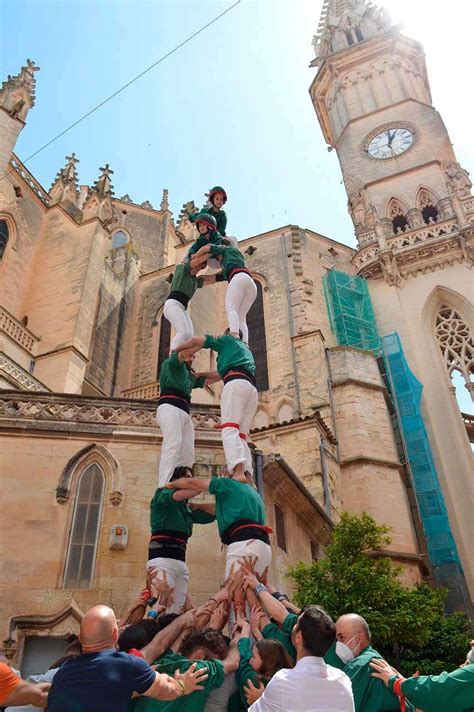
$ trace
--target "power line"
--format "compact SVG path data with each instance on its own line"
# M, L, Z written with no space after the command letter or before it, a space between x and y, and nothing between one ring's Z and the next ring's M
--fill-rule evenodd
M26 158L22 163L25 164L61 137L115 97L165 60L201 33L228 13L239 4L242 0L237 0L231 6L219 14L206 24L185 39L179 44L139 74L125 84L85 114L62 131L49 141ZM2 180L15 170L11 169L2 176Z

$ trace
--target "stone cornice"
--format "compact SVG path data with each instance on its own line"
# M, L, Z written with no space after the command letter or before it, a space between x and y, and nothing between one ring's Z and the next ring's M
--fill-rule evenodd
M27 393L23 391L3 390L0 394L0 429L7 429L47 431L51 430L74 433L101 433L110 436L147 437L160 439L160 432L155 419L156 401L140 401L124 398L102 398L69 394ZM220 423L218 407L202 405L191 409L191 416L197 432L197 440L204 440L208 442L220 442L220 432L214 427Z
M270 433L275 433L284 434L304 429L309 425L313 425L319 431L322 436L327 438L333 444L337 443L334 435L325 422L318 409L313 414L295 418L291 420L282 422L272 423L266 426L254 428L250 431L253 439L257 442L260 438L265 436Z
M353 465L359 465L370 464L388 468L397 469L400 473L404 475L404 469L402 464L395 460L388 460L381 458L377 458L370 456L358 455L352 457L340 459L340 463L341 467L345 467Z
M371 558L382 558L386 557L401 562L411 562L417 564L422 570L424 575L428 575L430 571L422 556L418 554L407 552L392 550L371 550L364 553Z
M354 385L360 387L381 392L387 395L387 388L382 384L378 384L360 379L349 377L338 378L340 379L335 378L332 382L333 389L339 386Z
M317 336L324 344L325 340L324 335L320 329L316 329L307 332L295 334L295 335L291 337L295 344L305 340Z
M68 345L53 349L49 351L39 354L35 358L36 361L43 359L43 358L71 351L88 365L89 359L74 346L72 345Z

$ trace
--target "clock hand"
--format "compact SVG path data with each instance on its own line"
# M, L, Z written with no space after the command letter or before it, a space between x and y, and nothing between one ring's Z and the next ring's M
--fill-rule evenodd
M388 146L391 147L391 144L395 135L395 132L394 132L391 134L390 135L390 130L387 131L388 135Z

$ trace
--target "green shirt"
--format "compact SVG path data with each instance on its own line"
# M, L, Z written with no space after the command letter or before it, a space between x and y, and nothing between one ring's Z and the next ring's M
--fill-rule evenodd
M226 234L227 217L225 211L221 209L215 211L213 207L210 207L189 215L190 222L194 223L195 220L198 214L205 213L211 215L216 219L218 232L223 236L227 235Z
M222 478L212 477L208 491L216 497L216 515L220 537L222 537L229 527L237 521L247 519L259 524L264 525L266 521L265 516L265 509L263 501L258 492L250 485L228 478Z
M259 677L250 663L252 656L252 646L250 638L241 638L238 642L238 647L240 654L240 658L239 667L236 673L236 682L239 690L241 701L245 709L249 709L243 689L244 686L248 687L248 680L250 679L255 687L259 687Z
M195 240L193 244L190 248L188 252L188 257L193 255L202 247L209 244L218 246L222 244L222 235L217 231L209 230L205 235L201 235Z
M160 701L144 697L139 698L134 712L203 712L208 697L212 690L222 685L224 681L224 668L221 660L214 659L193 661L169 650L154 663L159 673L166 673L172 677L177 669L184 674L194 662L198 663L196 669L205 669L208 675L208 679L200 683L204 689L199 690L172 701Z
M230 271L235 268L245 268L245 259L243 255L236 247L223 245L215 244L211 245L210 254L214 257L222 257L221 266L224 273L227 277Z
M174 501L173 495L177 490L162 488L158 488L155 493L150 503L150 524L151 532L162 530L169 530L181 532L191 537L194 523L205 524L215 521L215 516L200 510L193 510L190 506L187 501Z
M291 641L291 632L298 619L296 614L289 613L286 617L280 629L275 623L270 623L265 626L262 631L262 636L266 639L272 639L280 641L294 662L296 659L296 651Z
M355 712L374 712L394 710L400 710L399 696L394 695L381 680L372 677L373 670L369 664L372 659L383 657L369 645L352 660L344 665L334 665L345 672L351 680L355 708ZM341 662L335 652L335 648L332 648L325 657L326 663L333 665L332 655ZM407 706L407 710L411 710L411 706Z
M180 361L178 357L178 352L173 352L163 363L160 370L160 391L170 388L181 391L190 397L193 388L202 388L205 384L205 377L196 378L185 363Z
M219 375L223 378L229 369L243 368L251 374L255 374L255 362L252 353L246 344L237 337L228 334L218 337L214 337L210 335L206 335L203 346L203 348L211 349L217 352L217 362L216 364Z
M174 291L181 292L191 299L197 288L201 288L204 282L202 278L198 278L190 274L190 266L189 262L181 264L177 264L170 287L170 292Z
M435 676L422 676L409 678L404 681L401 686L402 693L411 704L425 712L466 712L474 707L474 662L449 673L445 672ZM389 680L389 686L392 690L395 676Z

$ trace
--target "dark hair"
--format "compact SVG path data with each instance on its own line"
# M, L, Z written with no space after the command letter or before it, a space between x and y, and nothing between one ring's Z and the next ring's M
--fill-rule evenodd
M178 479L185 477L193 477L194 475L192 467L184 466L179 466L174 469L172 476L170 480L171 482Z
M175 619L179 617L179 613L168 613L160 615L156 620L157 630L158 633L162 630L175 620Z
M204 648L206 652L204 657L207 659L217 658L218 659L224 659L228 652L228 647L221 632L210 628L204 628L202 629L194 630L187 634L182 643L180 649L180 654L184 656L192 659L192 653L199 648Z
M323 657L334 642L336 637L335 629L335 625L332 619L326 611L317 605L311 605L305 607L298 619L297 626L297 631L302 633L304 647L312 656Z
M119 651L127 652L133 648L140 650L150 642L159 631L157 623L155 620L147 619L126 627L120 634L117 643Z
M262 665L258 672L263 678L271 679L275 673L284 668L292 668L294 664L281 642L273 639L263 639L256 642L255 645L262 659Z

